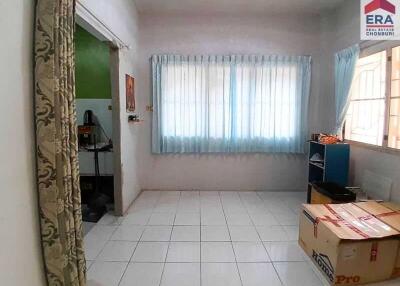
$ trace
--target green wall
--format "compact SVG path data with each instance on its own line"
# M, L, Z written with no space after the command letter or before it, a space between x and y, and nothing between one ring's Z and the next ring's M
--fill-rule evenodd
M76 97L79 99L111 99L110 65L109 58L110 57L108 44L100 41L84 29L77 25L76 27L75 40L76 62Z

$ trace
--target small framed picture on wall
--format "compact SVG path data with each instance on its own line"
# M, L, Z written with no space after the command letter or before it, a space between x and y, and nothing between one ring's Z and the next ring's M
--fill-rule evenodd
M126 108L127 112L134 112L136 108L135 95L135 79L131 76L127 74L126 75Z

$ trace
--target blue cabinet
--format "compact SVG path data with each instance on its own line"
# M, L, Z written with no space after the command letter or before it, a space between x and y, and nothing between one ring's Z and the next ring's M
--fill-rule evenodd
M310 143L309 156L309 160L308 164L309 168L308 179L309 185L308 187L309 195L311 190L311 184L314 182L331 182L336 183L344 187L348 186L349 166L350 148L349 144L329 144L327 145L312 141ZM308 201L310 201L309 197Z

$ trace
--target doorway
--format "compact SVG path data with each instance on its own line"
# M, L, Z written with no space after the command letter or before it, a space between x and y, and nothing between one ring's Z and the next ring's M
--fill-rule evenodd
M79 143L79 159L82 205L82 210L85 234L107 213L111 211L116 215L122 215L121 175L120 132L119 83L119 49L117 43L105 26L96 19L80 9L78 4L76 18L75 46L76 58L76 102Z

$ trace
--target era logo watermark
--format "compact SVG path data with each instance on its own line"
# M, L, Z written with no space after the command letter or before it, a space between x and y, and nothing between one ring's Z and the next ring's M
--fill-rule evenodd
M361 40L396 40L400 39L400 0L361 0Z

